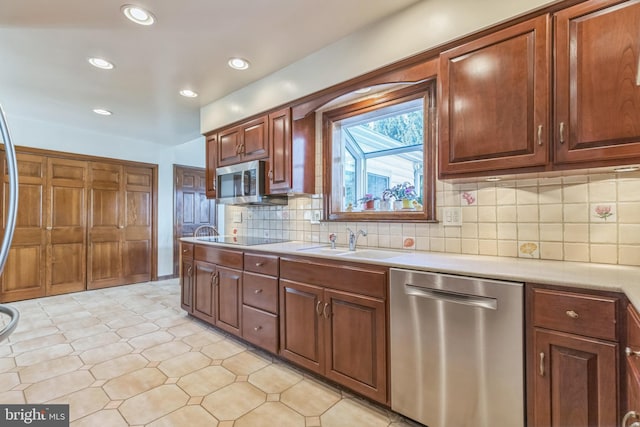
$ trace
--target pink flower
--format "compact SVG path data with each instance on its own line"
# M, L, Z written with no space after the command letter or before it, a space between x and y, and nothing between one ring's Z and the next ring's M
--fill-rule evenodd
M613 215L612 209L610 205L599 205L595 207L595 213L598 217L603 219L606 221L607 218Z

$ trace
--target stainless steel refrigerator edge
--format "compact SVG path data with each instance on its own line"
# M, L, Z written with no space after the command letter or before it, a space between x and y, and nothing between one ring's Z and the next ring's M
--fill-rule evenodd
M524 426L524 391L523 284L401 269L390 269L390 341L391 405L392 409L430 427L476 426L489 427L501 426L518 427Z

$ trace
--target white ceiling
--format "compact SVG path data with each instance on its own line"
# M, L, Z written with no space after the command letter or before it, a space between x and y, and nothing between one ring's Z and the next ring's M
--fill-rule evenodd
M0 101L7 114L110 134L171 145L181 144L199 136L199 108L312 53L419 0L141 0L0 0ZM155 25L147 28L128 21L119 10L124 3L133 3L149 10L158 18ZM248 71L234 71L227 66L227 60L235 55L247 58L253 65ZM107 71L94 68L86 60L94 55L114 62L115 70ZM183 88L189 88L201 94L197 99L182 98L177 92ZM103 108L113 111L113 116L101 117L92 112L92 108Z

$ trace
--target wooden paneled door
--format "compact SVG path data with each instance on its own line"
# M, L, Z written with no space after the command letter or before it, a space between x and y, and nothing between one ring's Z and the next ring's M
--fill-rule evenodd
M201 225L216 225L216 207L215 200L207 199L207 183L204 169L174 165L174 181L175 185L174 196L174 275L178 275L179 271L180 249L180 237L192 237L194 230Z
M46 237L44 204L46 180L46 166L47 162L44 156L17 153L17 164L19 180L18 208L15 231L9 255L1 278L0 301L5 302L40 297L46 295L45 279ZM3 155L3 183L2 190L3 216L2 220L3 234L8 204L8 179L6 163Z
M115 164L92 162L90 168L90 183L91 193L89 205L89 221L88 272L87 288L92 289L147 281L151 279L152 265L153 191L153 172L152 168L125 166Z
M46 198L46 233L47 237L46 256L46 295L53 295L84 290L86 286L86 258L87 206L88 162L55 158L49 158L47 168L48 183Z

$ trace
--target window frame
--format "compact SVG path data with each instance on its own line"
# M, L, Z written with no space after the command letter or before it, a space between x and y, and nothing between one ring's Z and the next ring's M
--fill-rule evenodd
M436 85L434 79L426 82L414 84L404 88L354 102L322 113L323 175L324 218L328 221L339 221L436 222L435 213L435 119ZM386 107L414 100L419 98L423 98L423 133L424 137L423 146L423 209L419 211L365 211L349 212L337 209L334 205L335 201L332 196L333 188L333 123L351 117Z

